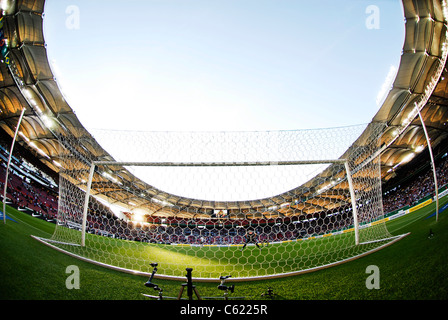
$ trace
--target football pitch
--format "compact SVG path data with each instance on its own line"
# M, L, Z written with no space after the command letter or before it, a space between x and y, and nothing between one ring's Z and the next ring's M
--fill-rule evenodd
M446 262L448 237L446 211L439 213L438 223L432 215L436 205L432 204L387 223L387 228L392 235L411 233L407 237L385 248L356 260L319 271L276 279L265 279L237 283L234 295L250 300L260 299L268 288L273 288L275 295L269 299L297 300L314 299L444 299L448 298L447 266ZM15 221L9 220L0 226L0 271L3 276L0 293L1 299L102 300L144 300L142 293L155 294L142 285L148 280L146 276L112 270L74 258L42 244L31 236L48 238L53 234L54 225L10 208L7 214ZM160 274L170 274L181 278L188 267L193 268L193 277L205 269L217 278L221 275L238 272L249 275L270 274L279 270L286 272L296 269L296 263L309 261L332 262L331 253L337 248L319 243L326 238L306 240L313 244L306 247L306 251L296 242L270 244L259 249L251 245L241 252L241 246L177 246L134 242L101 237L103 241L93 247L82 249L102 253L102 263L116 263L130 269L145 256L148 274L152 270L150 263L157 262ZM366 267L376 265L381 273L381 288L373 290L366 288ZM177 296L180 281L155 278L155 282L163 289L166 296ZM80 271L80 289L68 289L66 283L68 276L67 267L76 265ZM223 293L216 290L216 283L197 283L197 287L203 296L216 296ZM440 203L440 208L447 204L446 196ZM298 259L304 256L315 257L308 260ZM428 238L429 230L434 232L434 237ZM298 252L293 255L285 254L292 251ZM113 241L115 245L110 245L107 241ZM232 277L227 281L232 284Z
M399 239L391 239L355 246L354 232L350 231L336 235L316 236L305 239L267 243L250 244L245 248L241 245L206 245L174 244L159 244L116 239L88 234L85 247L48 242L44 242L69 254L73 254L91 261L100 263L108 267L131 273L150 274L152 270L151 263L158 263L158 271L155 278L180 279L184 277L186 268L193 268L193 278L199 281L219 281L220 276L231 275L235 281L247 281L257 277L268 278L282 277L332 266L346 260L368 254L373 250L377 250L392 243ZM63 230L72 234L80 233L74 230ZM368 233L366 229L360 231L361 239L364 232Z

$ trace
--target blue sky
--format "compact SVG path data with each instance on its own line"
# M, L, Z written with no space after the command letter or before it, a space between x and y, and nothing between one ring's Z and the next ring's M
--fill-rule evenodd
M369 123L378 110L377 97L391 70L398 68L404 39L404 18L401 1L325 0L317 1L283 0L132 0L128 1L102 0L46 0L44 27L48 54L58 83L71 107L88 130L101 129L152 131L211 131L215 132L297 130L349 126ZM196 198L214 200L244 200L265 197L292 189L300 184L297 168L291 167L289 172L260 167L236 172L229 170L214 177L196 171L180 173L172 170L152 170L148 178L141 172L135 173L151 184L171 193ZM124 150L117 139L106 141L111 135L95 136L106 150ZM265 143L254 147L257 152L269 154L278 151L280 144L274 145ZM176 150L189 150L179 138L165 143ZM236 158L250 149L236 146L231 150ZM377 28L368 28L365 21L372 22L372 5L376 10L375 20ZM134 161L136 153L131 151L127 161ZM294 140L297 148L301 150L300 140ZM165 151L163 146L150 153ZM345 144L340 150L340 155L348 148ZM289 160L300 160L295 153ZM112 156L123 161L118 152ZM342 144L336 137L333 144Z
M377 96L392 66L398 67L404 40L404 19L401 1L326 0L322 1L276 0L136 0L127 1L102 0L46 0L44 27L48 53L56 78L70 105L87 128L163 131L217 131L288 130L344 126L370 122L379 107L376 102ZM367 29L366 20L372 15L365 10L372 5L378 9L379 29ZM72 18L77 18L76 28L72 28ZM74 6L78 11L70 11Z

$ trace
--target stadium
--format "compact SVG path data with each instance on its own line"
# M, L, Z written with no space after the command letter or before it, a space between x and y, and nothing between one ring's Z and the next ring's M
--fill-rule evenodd
M4 193L0 245L2 283L1 296L3 300L248 300L444 300L448 297L446 271L448 161L447 124L448 120L447 29L448 10L445 1L401 1L405 34L398 68L385 97L369 123L318 129L247 131L130 131L86 128L62 92L49 60L44 32L46 2L42 0L2 1L1 22L2 49L0 97L1 162L0 185Z

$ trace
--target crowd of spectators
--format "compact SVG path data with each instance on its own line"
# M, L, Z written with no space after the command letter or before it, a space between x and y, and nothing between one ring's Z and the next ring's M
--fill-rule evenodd
M115 236L121 239L141 241L155 243L171 243L184 244L215 245L238 244L244 243L246 232L249 229L253 230L258 236L258 241L267 243L271 242L298 239L318 232L324 228L316 221L314 223L310 222L293 223L290 221L283 223L278 222L273 225L263 225L243 227L216 227L210 228L194 226L183 227L142 224L141 225L130 222L117 221L111 226L107 226L106 230Z
M26 160L20 156L16 156L12 158L10 166L10 172L8 176L8 183L7 194L8 204L21 209L29 211L48 220L55 220L58 210L58 189L54 180L44 173L40 171L34 166ZM4 145L0 145L0 187L3 193L5 185L4 184L6 176L7 162L9 154L6 150Z
M435 194L435 187L433 173L432 169L428 168L409 181L401 185L396 186L386 191L383 195L383 208L385 214L408 206L412 206L420 200L424 198ZM440 162L436 166L436 171L438 186L440 188L444 186L448 183L448 157L443 157Z

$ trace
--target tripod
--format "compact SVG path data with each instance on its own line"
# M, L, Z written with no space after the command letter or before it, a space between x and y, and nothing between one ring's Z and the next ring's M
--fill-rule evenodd
M151 275L149 279L145 284L146 287L153 287L158 286L154 284L153 285L152 280L154 276L157 271L157 269L158 263L152 263L150 264L153 268L153 270Z
M270 286L265 293L261 294L261 296L267 296L271 298L273 298L274 295L275 297L275 295L272 288Z
M235 299L245 299L245 297L230 297L229 294L234 293L235 287L235 285L228 285L226 284L226 280L232 276L230 275L226 275L228 276L223 276L219 277L220 283L217 287L219 290L224 291L224 292L223 296L208 297L204 297L204 299L222 299L226 300Z
M159 292L158 296L155 296L143 294L143 295L151 298L155 298L159 300L163 300L163 290L156 284L152 283L152 280L154 276L157 271L157 268L158 264L156 263L151 263L151 265L153 268L152 274L151 275L149 279L145 284L146 287L152 288L156 291L160 291Z
M202 299L197 290L195 285L193 285L192 278L192 268L186 268L187 273L186 275L187 279L187 283L182 284L181 287L179 294L177 298L179 300L182 298L183 292L185 288L186 286L187 288L187 295L189 299L189 300L193 300L193 291L198 299L198 300L202 300Z
M224 299L227 300L228 300L228 295L230 290L230 293L233 293L234 291L235 286L233 285L227 286L225 283L226 279L230 278L232 276L228 275L226 276L221 276L220 278L221 282L219 286L218 287L219 290L223 290L224 292Z
M193 300L193 292L199 300L203 300L202 299L192 281L192 268L186 268L187 274L187 283L182 284L180 291L178 295L176 300L181 300L185 287L187 287L187 293L189 300ZM158 296L143 294L145 296L154 299L162 300L164 299L176 299L175 297L163 297L162 292L164 291L157 285L152 282L154 276L157 271L158 263L151 263L151 266L154 268L151 275L149 279L145 284L145 286L153 289L159 292Z

